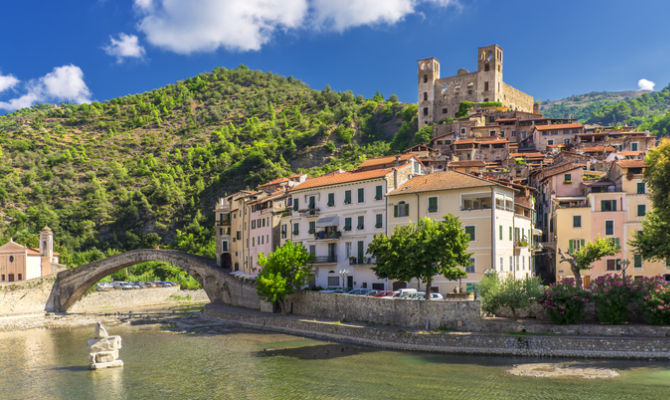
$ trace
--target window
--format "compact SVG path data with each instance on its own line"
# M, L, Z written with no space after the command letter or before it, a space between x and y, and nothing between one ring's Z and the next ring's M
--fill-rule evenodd
M608 271L621 270L621 263L619 259L610 259L608 260L607 261L607 269Z
M339 277L337 276L329 276L328 279L328 286L331 287L338 287L340 286Z
M569 248L568 253L571 254L580 250L585 246L585 240L583 239L571 239L573 240L569 240Z
M328 193L328 199L327 206L329 207L333 207L335 204L335 197L334 193Z
M514 240L513 239L513 230L511 225L509 228L509 234L508 236L510 241Z
M0 281L3 281L4 283L5 279L5 274L2 274L0 278Z
M347 190L346 189L345 194L344 204L351 204L352 201L351 190Z
M316 254L315 245L310 245L309 248L309 253L313 256L317 255Z
M509 271L513 271L513 258L511 255L509 258Z
M375 200L382 200L383 196L383 189L381 185L377 185L375 189Z
M638 143L636 142L632 142L631 145L631 151L638 151Z
M637 216L645 216L646 214L646 205L644 204L638 204L637 207Z
M426 116L428 115L428 107L424 107L423 110L423 115Z
M573 227L577 228L582 226L581 223L581 216L573 216Z
M357 194L357 199L358 203L363 203L364 201L364 188L359 188Z
M642 268L642 256L638 254L635 254L634 257L634 268Z
M352 227L352 218L350 217L346 217L345 219L344 230L347 231L351 231Z
M237 231L236 234L236 238L237 240L241 240L241 231Z
M486 81L484 83L484 91L488 91L489 89L489 83L490 82Z
M294 223L293 226L293 235L299 235L299 223Z
M357 227L358 230L363 230L364 228L364 216L358 216L358 220Z
M429 93L425 92L423 94L423 100L426 101L428 100L428 94Z
M376 214L376 219L375 228L382 228L383 226L383 215L381 214Z
M286 224L282 224L281 229L281 237L282 239L286 239L287 237L287 226Z
M570 140L571 139L567 138L565 139L564 140L564 144L566 145L570 145Z
M601 211L607 212L608 211L617 211L616 200L602 200L601 203Z
M470 241L475 241L475 226L465 226L464 230L470 237Z
M573 182L572 181L571 174L564 174L564 183L568 184Z
M256 227L256 220L252 220L251 223L251 229L255 229Z
M637 194L644 194L646 191L645 183L643 182L638 182L637 185Z
M423 82L426 83L428 79L427 75L424 75L423 78Z
M486 71L489 71L490 69L490 64L488 63L486 63L484 67L485 72Z
M310 196L309 199L309 209L314 209L315 207L315 196Z
M349 259L350 258L352 253L351 252L352 243L350 242L346 242L345 245L345 254L347 259Z
M21 281L22 279L22 274L20 273L18 273L18 281Z
M503 271L504 265L503 261L503 257L500 257L499 261L500 265L500 270Z
M503 240L503 226L501 225L499 225L499 240Z
M428 202L428 212L437 212L438 210L438 198L436 197L429 197Z
M315 233L315 221L310 221L309 224L309 229L308 233L311 234Z
M446 108L442 108L442 112L443 114L447 114L448 113L448 109Z
M465 267L465 272L470 273L475 273L475 260L474 258L470 258L469 261L469 265Z
M615 238L610 238L614 247L618 249L620 249L620 239L617 237L613 237Z
M553 145L554 143L553 139L551 139L547 141L547 145Z
M296 197L293 201L293 209L294 211L298 211L299 207L299 199L297 198Z
M614 233L614 221L612 220L606 220L605 223L605 234L608 235L613 235Z
M362 241L358 241L357 243L358 263L360 264L364 263L364 242Z
M401 201L396 205L394 207L394 217L405 217L409 216L409 204L404 202L405 201Z
M255 237L252 237L252 246L255 246Z

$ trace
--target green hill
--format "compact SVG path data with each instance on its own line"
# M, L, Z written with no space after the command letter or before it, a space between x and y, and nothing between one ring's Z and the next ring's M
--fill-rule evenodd
M354 167L367 157L387 154L426 140L427 132L416 133L416 106L398 103L395 95L386 101L379 94L370 100L349 92L315 91L296 79L255 71L242 66L236 69L221 68L147 93L127 96L89 105L39 105L0 117L0 244L10 238L37 247L38 231L47 224L55 231L56 249L63 253L62 261L74 265L101 257L103 253L161 244L203 254L213 254L212 209L217 197L247 187L251 188L270 179L298 171L319 174L333 169Z
M542 104L541 109L542 113L550 117L575 118L584 123L607 125L632 125L644 130L649 130L660 136L670 136L670 86L656 92L631 91L627 92L594 92L583 95L573 96L557 101L549 101Z

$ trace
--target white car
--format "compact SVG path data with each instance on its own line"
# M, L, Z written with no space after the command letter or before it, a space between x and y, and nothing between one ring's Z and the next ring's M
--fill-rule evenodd
M394 291L390 296L385 296L381 298L401 298L406 299L413 295L417 294L417 289L411 288L405 288Z

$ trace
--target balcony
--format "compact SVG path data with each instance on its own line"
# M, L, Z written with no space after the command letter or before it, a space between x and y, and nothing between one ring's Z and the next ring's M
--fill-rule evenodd
M326 256L315 256L314 259L313 264L324 264L337 263L337 256L335 255L330 255Z
M315 240L334 240L339 239L342 235L341 231L334 230L336 231L329 230L331 231L323 231L315 232L314 235Z
M352 265L369 265L373 264L373 261L371 257L363 257L359 258L355 257L349 257L349 264Z
M230 218L223 218L216 221L216 226L219 227L226 226L230 226L231 223Z
M308 209L304 209L297 211L302 215L300 216L309 217L318 216L320 212L320 209L318 208L306 208Z

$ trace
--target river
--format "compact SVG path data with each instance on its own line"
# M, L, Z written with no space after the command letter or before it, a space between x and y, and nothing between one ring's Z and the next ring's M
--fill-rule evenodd
M0 399L106 399L447 399L667 399L670 395L670 365L661 363L608 361L578 362L574 364L616 369L620 376L608 379L543 378L511 376L507 371L515 364L558 361L520 358L457 356L388 351L324 342L281 334L235 329L214 334L202 333L178 333L162 331L156 326L109 326L110 334L120 334L124 340L120 358L125 362L124 368L93 371L87 369L87 339L94 329L38 329L0 333Z

